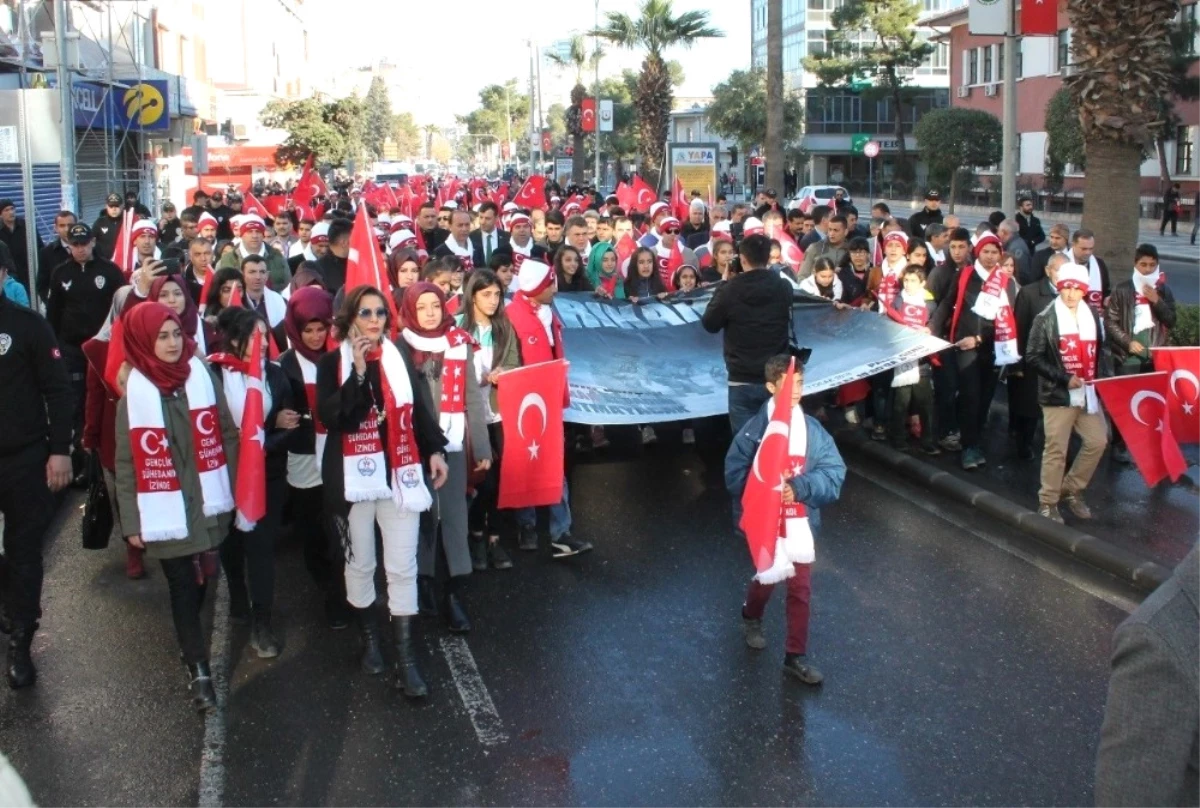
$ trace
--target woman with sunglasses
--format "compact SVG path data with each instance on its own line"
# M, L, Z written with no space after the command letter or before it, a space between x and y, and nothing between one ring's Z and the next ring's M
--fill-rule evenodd
M420 672L415 652L414 619L417 614L417 557L420 514L432 507L432 496L425 482L425 463L433 490L445 484L448 472L445 456L446 439L407 354L387 339L390 315L381 291L368 285L349 290L333 324L341 343L317 361L317 415L328 430L321 467L326 512L333 521L344 550L347 599L358 615L364 646L361 667L371 676L384 672L378 616L375 610L376 524L381 532L389 607L399 663L396 687L412 698L427 696L428 688Z
M486 417L487 407L474 373L474 345L471 336L455 325L453 317L446 311L446 299L442 290L433 284L419 283L407 288L403 300L402 344L407 347L417 374L426 384L444 437L449 477L432 510L422 517L418 578L423 613L436 613L435 578L439 544L447 563L449 576L443 603L449 630L460 634L470 631L471 625L463 604L464 581L473 569L468 543L468 472L481 473L489 471L492 457ZM468 455L474 461L468 470Z
M149 301L130 310L121 318L127 375L124 395L116 406L115 473L120 525L131 546L145 548L147 557L160 562L168 587L173 618L194 708L204 713L216 704L200 615L208 582L218 574L217 549L228 534L234 516L233 473L237 463L238 435L221 387L186 336L178 317L164 305Z

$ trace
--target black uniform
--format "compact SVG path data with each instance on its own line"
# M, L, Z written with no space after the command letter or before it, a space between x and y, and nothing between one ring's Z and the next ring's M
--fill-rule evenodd
M123 273L113 262L93 256L84 266L73 260L60 266L54 271L51 279L46 317L64 349L77 348L97 333L108 315L115 292L126 283Z
M936 210L931 210L925 207L921 210L909 217L908 222L909 231L912 237L925 240L924 230L930 224L936 223L941 224L943 221L943 214L940 208Z
M26 223L24 219L17 217L12 230L0 223L0 241L6 245L11 256L15 272L14 276L29 292L29 255L26 240ZM36 249L40 251L44 245L39 235L35 232Z
M444 228L436 227L430 230L426 230L422 229L422 234L426 250L432 255L433 251L444 243L449 238L450 234L448 230Z
M177 217L167 222L162 223L160 229L160 244L170 246L178 240L180 231L180 219Z
M4 557L0 560L0 596L15 628L25 632L26 640L31 637L38 618L42 581L42 541L53 517L54 503L46 482L46 465L49 454L67 455L71 447L73 398L62 356L50 327L38 313L14 303L0 293L0 390L6 391L0 397L0 476L0 510L5 520L3 540ZM10 641L18 641L15 632Z
M36 289L38 298L45 302L48 298L50 280L55 269L60 265L72 259L69 249L59 237L41 249L39 253Z
M122 223L122 215L109 216L106 211L102 211L91 228L95 241L94 255L110 259L115 250L116 242Z

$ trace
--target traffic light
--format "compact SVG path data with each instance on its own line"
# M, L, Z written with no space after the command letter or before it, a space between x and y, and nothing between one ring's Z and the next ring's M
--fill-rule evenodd
M565 147L565 155L569 157L573 157L573 153L574 151L573 146L569 145Z

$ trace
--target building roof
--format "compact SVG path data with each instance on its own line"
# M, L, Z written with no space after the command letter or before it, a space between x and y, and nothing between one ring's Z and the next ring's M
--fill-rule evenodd
M957 8L924 16L918 19L917 25L923 27L953 27L967 22L968 14L968 6L964 5Z

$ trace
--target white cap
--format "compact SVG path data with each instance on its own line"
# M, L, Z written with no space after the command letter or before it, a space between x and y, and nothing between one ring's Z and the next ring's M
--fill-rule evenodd
M712 233L718 233L731 234L731 223L727 220L723 220L712 225L711 230Z
M392 233L388 241L388 248L390 252L401 246L416 246L417 242L414 233L409 230L405 229ZM407 244L411 241L411 245Z
M1080 289L1085 292L1089 291L1090 281L1089 270L1081 265L1073 263L1065 263L1058 269L1056 285L1057 289L1070 288Z
M154 222L148 219L142 219L135 222L131 228L131 237L135 238L144 233L158 234L158 230Z
M649 206L649 216L652 218L660 212L669 208L666 202L658 201Z
M265 233L266 227L264 220L259 216L255 214L247 214L239 216L234 224L239 235L249 230L257 230Z
M553 272L550 266L540 261L527 259L521 264L518 276L518 286L520 291L533 296L548 287L547 279L553 279Z
M743 235L746 236L757 234L761 234L765 232L765 225L758 217L748 217L743 224Z
M310 240L321 241L327 242L329 237L329 222L322 220L314 225L310 233Z

